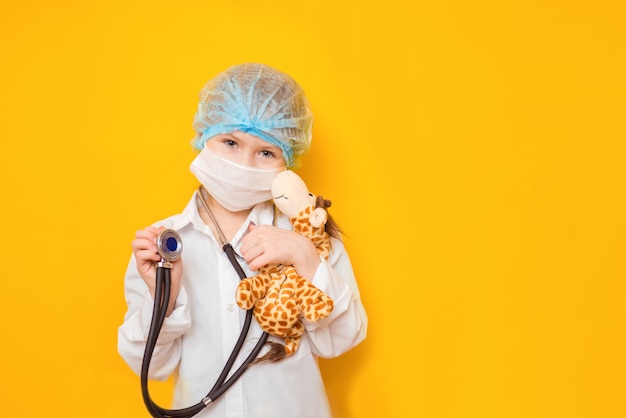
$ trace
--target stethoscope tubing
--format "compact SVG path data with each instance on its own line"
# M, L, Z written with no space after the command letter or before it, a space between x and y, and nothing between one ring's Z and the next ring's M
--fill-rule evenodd
M246 339L253 318L253 308L247 311L243 327L238 339L220 375L212 388L202 401L187 408L172 410L160 407L150 397L148 386L149 367L159 334L164 322L171 291L171 269L169 263L159 263L156 269L154 303L152 317L144 354L140 376L143 400L148 411L154 418L190 418L197 414L224 394L229 387L242 375L250 364L255 360L268 338L268 334L264 332L255 346L248 356L235 372L227 379ZM235 252L230 244L226 243L222 248L241 279L246 278L246 274L236 260Z

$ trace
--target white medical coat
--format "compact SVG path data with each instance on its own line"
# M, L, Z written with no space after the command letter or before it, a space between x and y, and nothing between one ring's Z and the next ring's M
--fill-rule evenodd
M175 386L173 408L188 407L201 401L213 386L239 336L246 313L235 304L235 291L240 280L215 237L199 216L195 194L183 212L157 223L178 232L183 240L183 284L174 309L163 325L150 367L150 379L165 380L174 372ZM322 261L311 281L334 300L334 309L329 317L317 322L305 322L306 332L296 353L276 363L252 365L224 395L195 416L199 418L263 418L322 418L331 416L326 394L317 363L317 357L330 358L338 356L359 344L366 337L367 319L349 258L341 241L333 238L330 257ZM153 308L153 300L146 285L137 272L135 260L132 256L125 277L125 293L128 309L118 332L118 351L130 367L139 375ZM260 225L272 224L274 209L270 201L255 206L231 243L237 252L250 222ZM253 319L249 334L233 370L244 361L263 332ZM291 229L291 223L281 214L278 218L278 227ZM248 276L255 275L240 261Z

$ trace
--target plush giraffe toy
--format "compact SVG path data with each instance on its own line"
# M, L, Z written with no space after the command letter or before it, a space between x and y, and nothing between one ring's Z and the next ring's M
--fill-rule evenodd
M270 335L284 338L285 344L271 343L270 351L256 361L277 361L294 353L299 347L301 336L305 333L301 318L311 321L317 321L326 317L331 313L334 304L332 299L315 286L308 280L297 273L293 266L279 265L268 265L259 269L259 275L241 280L236 292L236 302L241 309L247 310L254 307L254 315L261 328ZM330 235L337 236L338 230L328 215L326 209L332 203L320 197L316 198L308 190L303 180L294 171L284 171L277 175L272 185L272 193L275 204L291 221L294 231L310 238L323 258L327 258L331 248Z

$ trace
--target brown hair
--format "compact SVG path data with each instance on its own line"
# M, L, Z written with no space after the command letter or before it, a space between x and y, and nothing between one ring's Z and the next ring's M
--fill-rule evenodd
M328 235L335 238L340 239L343 232L335 221L329 213L328 214L327 221L325 225L325 230ZM330 200L324 199L322 195L318 196L317 195L315 207L318 208L322 208L326 210L333 205Z

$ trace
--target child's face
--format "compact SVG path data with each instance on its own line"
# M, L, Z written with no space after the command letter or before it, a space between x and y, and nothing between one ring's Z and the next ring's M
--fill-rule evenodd
M250 134L239 131L235 131L227 134L219 134L207 140L205 146L209 148L217 154L237 164L254 168L266 169L281 168L285 166L281 148L278 147Z

